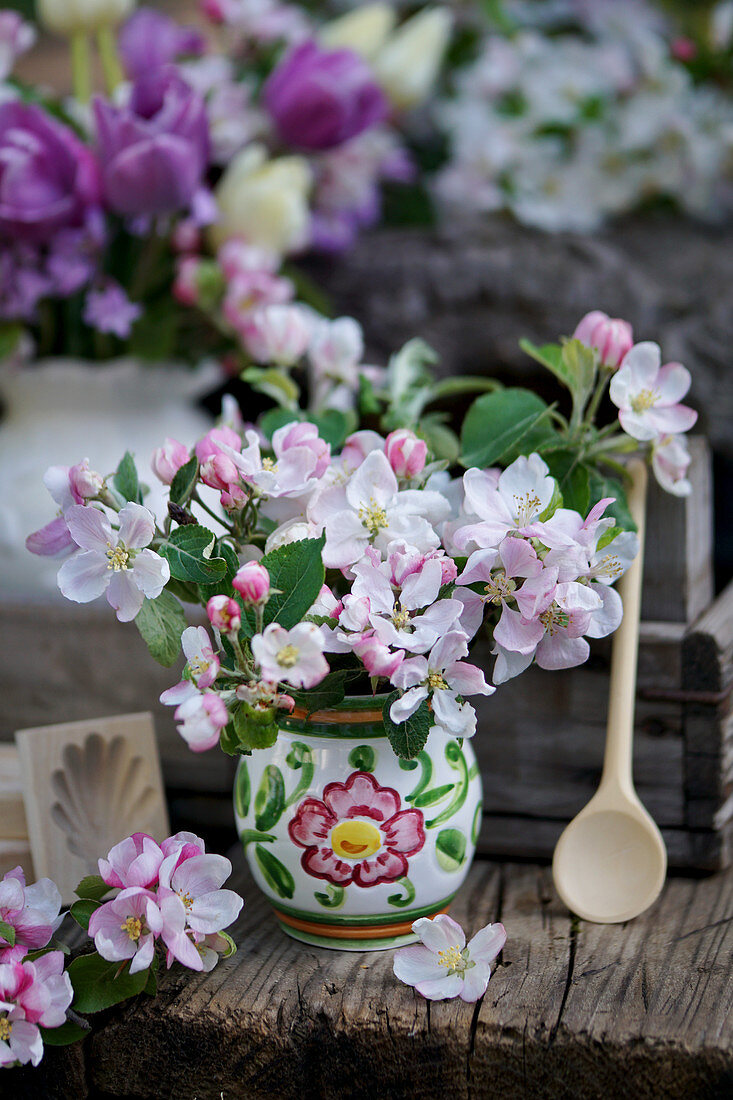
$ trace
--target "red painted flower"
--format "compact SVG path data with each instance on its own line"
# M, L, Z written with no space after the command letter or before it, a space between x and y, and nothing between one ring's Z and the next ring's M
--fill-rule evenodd
M417 808L400 811L400 796L394 789L381 786L371 774L359 771L352 774L345 783L333 782L324 787L323 800L310 797L303 800L289 826L289 833L294 843L305 849L301 861L304 870L311 875L341 886L353 883L362 888L397 880L408 873L408 857L420 851L425 842L423 815Z

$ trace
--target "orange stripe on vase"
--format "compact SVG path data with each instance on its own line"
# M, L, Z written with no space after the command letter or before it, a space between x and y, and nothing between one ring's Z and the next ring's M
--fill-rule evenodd
M306 708L295 707L289 716L298 720L324 724L358 724L377 723L383 721L383 714L381 710L367 711L324 711L307 714Z
M343 939L355 939L372 940L390 938L402 935L409 934L412 930L412 920L388 925L381 925L352 927L340 925L330 925L306 921L287 914L273 906L280 921L300 931L326 938ZM431 919L439 914L448 912L449 905L428 915Z

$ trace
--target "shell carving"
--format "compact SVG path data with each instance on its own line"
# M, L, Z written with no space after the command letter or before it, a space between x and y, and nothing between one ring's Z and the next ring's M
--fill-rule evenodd
M155 790L146 777L146 762L120 734L107 740L98 733L90 733L81 746L68 744L61 753L63 766L52 773L51 786L55 799L51 808L51 819L65 833L68 850L85 862L91 872L96 870L98 857L133 831L147 831L155 816L157 797Z

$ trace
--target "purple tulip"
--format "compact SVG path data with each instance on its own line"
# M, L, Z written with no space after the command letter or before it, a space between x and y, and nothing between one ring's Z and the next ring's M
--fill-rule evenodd
M37 105L9 102L0 106L0 233L13 240L36 243L45 242L58 229L82 226L86 212L100 200L99 170L94 156L69 128L47 114Z
M287 145L307 150L322 150L338 146L383 120L388 112L387 100L377 84L369 67L358 55L349 50L324 51L314 41L307 41L290 51L271 74L264 86L264 102L274 121L280 137Z
M119 33L118 47L126 71L131 79L135 80L149 75L181 57L202 55L205 49L205 39L195 28L182 26L162 13L149 8L140 8L125 24Z
M154 73L134 84L129 102L125 107L116 107L104 100L96 99L94 106L100 161L103 166L103 183L106 202L115 212L130 216L148 216L174 212L189 207L199 189L208 162L209 146L208 126L203 98L181 79L171 67Z

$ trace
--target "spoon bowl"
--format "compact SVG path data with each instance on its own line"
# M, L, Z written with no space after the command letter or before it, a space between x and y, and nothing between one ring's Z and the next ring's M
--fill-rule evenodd
M600 791L565 829L556 847L553 862L553 876L558 893L567 906L581 918L599 923L617 923L632 919L647 909L659 895L665 880L667 861L665 845L655 823L636 797L630 798L617 788Z

